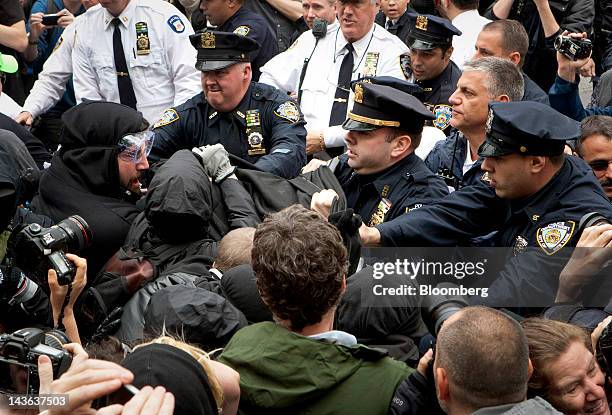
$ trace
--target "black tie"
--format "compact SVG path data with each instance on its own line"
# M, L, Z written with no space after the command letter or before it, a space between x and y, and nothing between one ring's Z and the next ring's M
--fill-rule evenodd
M350 42L344 47L349 51L344 57L339 71L338 82L329 122L329 126L341 125L346 119L349 94L354 62L353 52L354 48Z
M118 85L120 100L121 103L136 109L137 102L128 69L124 53L119 26L121 22L119 18L115 18L111 21L114 26L113 41L113 47L114 59Z

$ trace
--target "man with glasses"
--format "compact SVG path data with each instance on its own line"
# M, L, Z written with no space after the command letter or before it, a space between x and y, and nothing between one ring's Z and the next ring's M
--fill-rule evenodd
M578 153L589 165L602 186L607 196L612 200L612 116L593 116L584 119L581 125L581 135L576 149Z
M61 150L51 159L51 165L41 176L39 195L32 201L32 211L50 216L56 223L74 214L82 216L88 224L93 235L92 244L82 255L88 260L89 275L95 275L103 265L122 245L133 221L139 212L134 202L141 194L140 177L148 168L147 156L152 146L153 134L147 130L149 125L140 113L124 105L110 102L88 101L65 112L62 117L65 127L60 138Z

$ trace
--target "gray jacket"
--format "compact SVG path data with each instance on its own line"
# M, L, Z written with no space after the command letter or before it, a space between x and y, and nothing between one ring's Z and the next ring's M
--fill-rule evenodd
M553 408L547 401L539 397L534 398L518 403L503 405L492 407L482 408L474 412L472 415L549 415L562 415L562 413Z

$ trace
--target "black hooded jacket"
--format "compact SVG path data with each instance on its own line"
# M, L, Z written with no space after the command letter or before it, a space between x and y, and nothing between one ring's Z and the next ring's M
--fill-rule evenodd
M121 198L125 192L121 189L117 159L118 152L117 143L122 136L128 133L142 131L146 122L140 113L124 105L112 103L88 101L66 111L62 117L65 127L60 138L61 151L53 157L50 168L43 173L40 183L39 194L33 201L32 208L35 212L44 214L58 222L72 215L79 215L85 219L92 233L92 245L81 253L88 261L88 271L90 275L95 275L106 261L116 252L123 243L132 222L140 211L134 204Z

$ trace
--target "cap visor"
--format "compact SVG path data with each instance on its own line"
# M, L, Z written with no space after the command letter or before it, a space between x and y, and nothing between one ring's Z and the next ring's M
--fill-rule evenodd
M374 130L381 127L379 127L375 125L354 120L350 118L347 118L342 125L342 126L345 130L354 131L369 131Z
M513 149L501 147L494 143L493 143L487 138L481 145L478 150L479 157L493 157L502 156L508 154L513 153Z
M195 67L202 72L212 71L222 69L230 66L235 64L239 62L234 60L228 61L227 60L221 61L214 61L197 61Z
M424 50L426 51L434 49L440 45L438 45L433 43L418 39L412 39L414 40L409 40L408 45L409 49Z
M13 56L4 54L0 54L0 71L3 72L11 74L17 72L18 68L18 64L16 59Z

